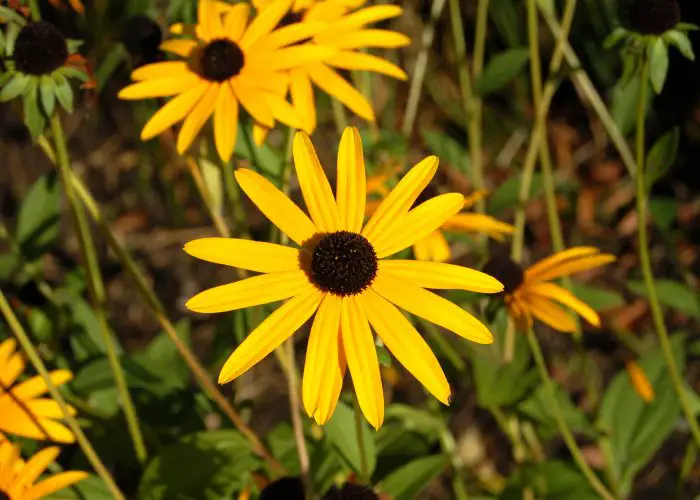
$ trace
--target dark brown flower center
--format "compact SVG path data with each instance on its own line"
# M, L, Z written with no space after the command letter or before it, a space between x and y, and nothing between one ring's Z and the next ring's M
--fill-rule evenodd
M227 39L218 39L212 41L200 49L197 53L196 70L202 77L210 81L221 82L225 81L239 74L243 67L245 62L245 56L239 45L232 41Z
M17 70L23 73L33 75L48 75L63 65L68 57L68 50L66 40L60 31L53 25L45 21L39 21L25 25L20 32L15 43L13 57Z
M369 241L360 234L347 231L340 231L326 235L320 239L313 252L311 260L311 271L313 280L320 289L341 296L357 295L370 286L376 276L378 265L378 260L374 249Z
M0 500L11 500L11 498L9 495L9 494L2 490L0 490Z
M504 286L504 293L509 294L513 293L524 281L524 272L520 265L505 255L498 255L489 260L483 268L482 271L500 281Z
M367 486L353 483L346 483L339 489L334 487L324 496L324 500L379 500L378 496L373 489Z
M306 497L303 483L299 477L284 477L271 483L262 490L259 499L262 500L304 500Z
M631 28L638 33L646 35L660 35L673 28L680 22L680 9L677 0L635 0L630 8L628 14L628 21Z

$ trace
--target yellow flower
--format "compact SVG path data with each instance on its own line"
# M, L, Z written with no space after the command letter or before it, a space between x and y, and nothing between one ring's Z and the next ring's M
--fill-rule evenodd
M384 403L375 343L370 324L394 356L440 401L448 405L451 390L434 354L408 319L395 306L480 344L494 341L488 329L471 314L427 289L460 289L493 294L504 289L497 280L481 272L448 264L386 259L433 231L463 206L463 196L454 192L436 197L410 209L437 169L438 159L430 156L411 168L363 227L366 198L365 168L360 137L357 129L345 129L338 151L336 198L307 135L299 131L293 141L294 164L310 218L268 180L251 170L239 169L235 174L240 186L267 218L301 248L238 239L206 238L187 243L184 250L194 257L263 274L201 292L185 304L195 312L216 313L278 301L287 300L240 343L220 372L219 383L229 382L248 370L298 330L314 314L303 377L303 401L306 412L322 425L334 412L341 389L345 371L348 366L360 406L371 425L381 427L384 415Z
M63 443L71 443L75 441L73 433L57 420L63 417L60 408L56 402L47 398L39 398L48 391L45 381L39 376L34 376L16 384L25 369L25 361L19 353L15 352L16 343L13 338L0 343L0 442L4 439L1 433L7 433L38 440L46 439ZM72 373L67 370L58 370L50 373L51 381L56 385L62 385L72 379Z
M314 45L334 49L323 61L310 61L289 71L290 80L289 89L292 103L304 122L307 132L315 130L317 122L314 91L314 85L338 100L359 116L372 122L376 119L371 103L350 83L335 70L368 71L380 73L405 81L408 77L403 70L389 61L362 51L368 48L397 48L410 44L410 38L400 33L382 29L368 29L366 25L399 16L403 11L401 7L394 5L380 5L354 10L364 4L364 0L296 0L294 6L295 17L299 21L291 26L322 26L312 39ZM264 142L268 126L258 122L255 129L256 143ZM253 0L254 6L264 13L271 4L271 0Z
M655 398L655 393L654 389L646 375L640 366L635 361L631 360L626 363L626 370L630 379L633 388L643 401L650 404Z
M550 281L601 266L617 260L613 255L600 253L599 249L592 247L575 247L557 253L536 263L523 271L519 265L509 258L504 256L493 257L484 267L483 271L497 278L504 284L505 302L509 316L513 319L521 330L526 330L532 327L534 317L556 330L571 333L576 330L576 323L573 316L554 302L556 302L574 311L595 327L600 327L600 317L593 309L564 288Z
M493 217L484 214L468 213L460 212L446 220L442 226L419 240L413 246L415 259L423 261L446 262L450 260L452 256L451 250L442 230L453 232L476 232L485 234L499 241L503 240L505 234L511 234L515 229L512 225L498 221ZM366 210L368 215L372 214L380 202L386 195L386 188L384 184L392 175L384 172L368 178L368 186L372 186L371 193L379 195L380 199L368 203ZM463 210L471 208L474 204L485 196L485 192L479 191L464 199Z
M287 70L330 54L333 50L316 45L304 44L292 45L314 34L311 26L297 29L290 26L274 30L289 9L293 0L274 0L268 8L249 23L249 5L242 3L226 8L221 3L211 0L202 0L199 5L198 23L195 29L195 39L180 38L165 41L160 48L186 59L149 64L135 70L131 77L137 82L123 89L119 94L119 98L135 100L158 97L173 97L146 124L141 134L143 140L153 138L184 118L177 142L177 150L184 154L212 113L215 145L222 160L230 159L235 145L240 104L257 123L271 128L277 119L290 127L304 128L303 123L295 110L283 97L288 84Z
M57 457L60 451L58 447L45 448L34 455L26 462L21 459L19 449L13 444L8 441L1 441L0 446L0 499L17 500L32 500L39 499L68 487L86 478L88 474L82 471L71 471L58 473L38 482L39 477Z

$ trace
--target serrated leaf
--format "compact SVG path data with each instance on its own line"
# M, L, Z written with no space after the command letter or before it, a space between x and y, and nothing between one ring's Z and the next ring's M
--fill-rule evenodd
M4 85L0 91L0 102L7 102L23 94L29 85L30 81L30 77L26 75L18 73L15 73L13 78L8 83Z
M334 414L324 427L325 434L335 450L348 466L356 472L361 474L361 460L354 411L343 402L339 402ZM376 449L374 439L375 432L362 419L362 434L369 472L373 472L376 466Z
M647 193L656 181L665 175L668 170L675 162L680 142L680 131L679 127L675 127L665 134L656 141L648 153L646 160L645 182Z
M654 90L656 94L660 94L663 88L668 73L669 65L669 57L667 48L662 38L657 38L656 40L649 50L650 78Z
M529 59L529 50L526 48L510 49L491 58L478 81L477 81L475 90L480 96L485 96L503 88L515 78L520 73L527 63Z
M387 476L381 483L381 491L389 495L394 500L409 500L420 498L420 494L444 469L448 464L447 458L441 455L435 455L414 460Z
M685 284L676 281L665 279L655 281L655 285L659 301L664 306L672 308L694 317L700 317L700 303L698 299L698 295L688 288ZM628 288L635 293L647 297L647 291L644 282L640 281L633 281L628 283Z

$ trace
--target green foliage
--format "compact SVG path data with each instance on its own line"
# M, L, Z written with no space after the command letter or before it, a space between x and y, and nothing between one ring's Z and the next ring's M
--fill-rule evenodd
M525 48L514 48L493 56L484 69L484 71L480 78L476 83L476 90L482 97L502 89L522 72L529 59L529 49Z
M382 483L382 490L391 496L396 500L408 500L418 498L420 494L443 470L447 464L447 459L443 456L430 456L417 459L400 468L384 479Z
M362 461L360 453L359 440L353 409L342 402L339 402L334 414L324 427L325 434L335 451L348 467L357 473L362 473ZM376 432L363 421L361 432L366 454L368 472L373 472L377 463L377 457L374 436Z

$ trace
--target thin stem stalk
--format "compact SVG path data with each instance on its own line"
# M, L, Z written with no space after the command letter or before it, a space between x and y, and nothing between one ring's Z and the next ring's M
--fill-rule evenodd
M221 237L231 237L230 231L223 218L214 205L210 191L206 185L199 167L192 157L187 157L185 160L196 187L205 205L217 232Z

